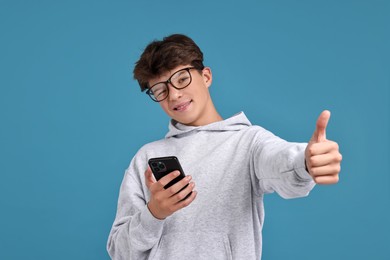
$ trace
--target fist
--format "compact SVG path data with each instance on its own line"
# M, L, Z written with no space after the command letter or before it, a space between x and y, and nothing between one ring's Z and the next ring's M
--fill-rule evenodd
M305 152L305 156L306 166L308 171L314 180L318 184L334 184L338 182L339 178L339 174L341 167L342 156L339 151L339 147L337 143L333 141L326 139L326 128L330 118L330 112L326 110L319 115L316 125L316 128L306 148Z

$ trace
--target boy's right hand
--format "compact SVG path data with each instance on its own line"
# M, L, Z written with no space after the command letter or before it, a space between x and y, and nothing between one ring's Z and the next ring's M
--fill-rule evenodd
M145 179L146 185L151 193L151 198L147 205L152 215L158 219L164 219L180 209L185 207L192 203L196 196L197 192L193 190L195 186L195 182L190 182L191 180L190 174L170 187L164 190L164 186L174 179L180 174L179 171L174 171L168 174L162 178L158 181L156 181L149 166L145 172ZM184 200L183 199L192 191L192 193L189 197ZM186 188L181 191L180 190L188 184Z

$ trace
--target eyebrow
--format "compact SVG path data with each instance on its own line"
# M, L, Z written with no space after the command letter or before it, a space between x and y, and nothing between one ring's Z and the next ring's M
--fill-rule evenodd
M177 71L171 75L170 75L168 79L164 81L160 81L156 83L151 86L152 87L158 84L163 83L167 83L167 81L171 79L174 75L177 76L175 75L179 76L183 74L184 72L185 74L185 69L183 69L178 71Z
M177 76L175 75L179 76L186 72L186 70L182 70L177 72L173 74L172 74L170 78L172 78L173 75Z

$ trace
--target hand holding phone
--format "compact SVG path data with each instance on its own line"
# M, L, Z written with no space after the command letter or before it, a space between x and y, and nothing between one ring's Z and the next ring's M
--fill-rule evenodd
M146 184L151 192L151 197L148 203L148 207L150 211L156 218L163 219L180 209L189 205L196 197L196 191L193 191L195 184L191 180L191 176L185 176L184 172L177 158L173 156L166 157L152 158L148 162L150 168L145 173ZM157 181L153 180L152 173Z

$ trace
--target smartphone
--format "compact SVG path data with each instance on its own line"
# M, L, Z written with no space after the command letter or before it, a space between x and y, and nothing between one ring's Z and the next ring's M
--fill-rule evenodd
M166 156L168 157L164 157L152 158L148 160L148 163L157 181L166 175L176 170L180 171L180 175L174 179L166 185L163 187L166 189L173 185L185 177L184 171L183 170L177 157L173 156ZM188 184L182 188L179 192L188 186ZM185 197L187 198L192 192L191 192Z

